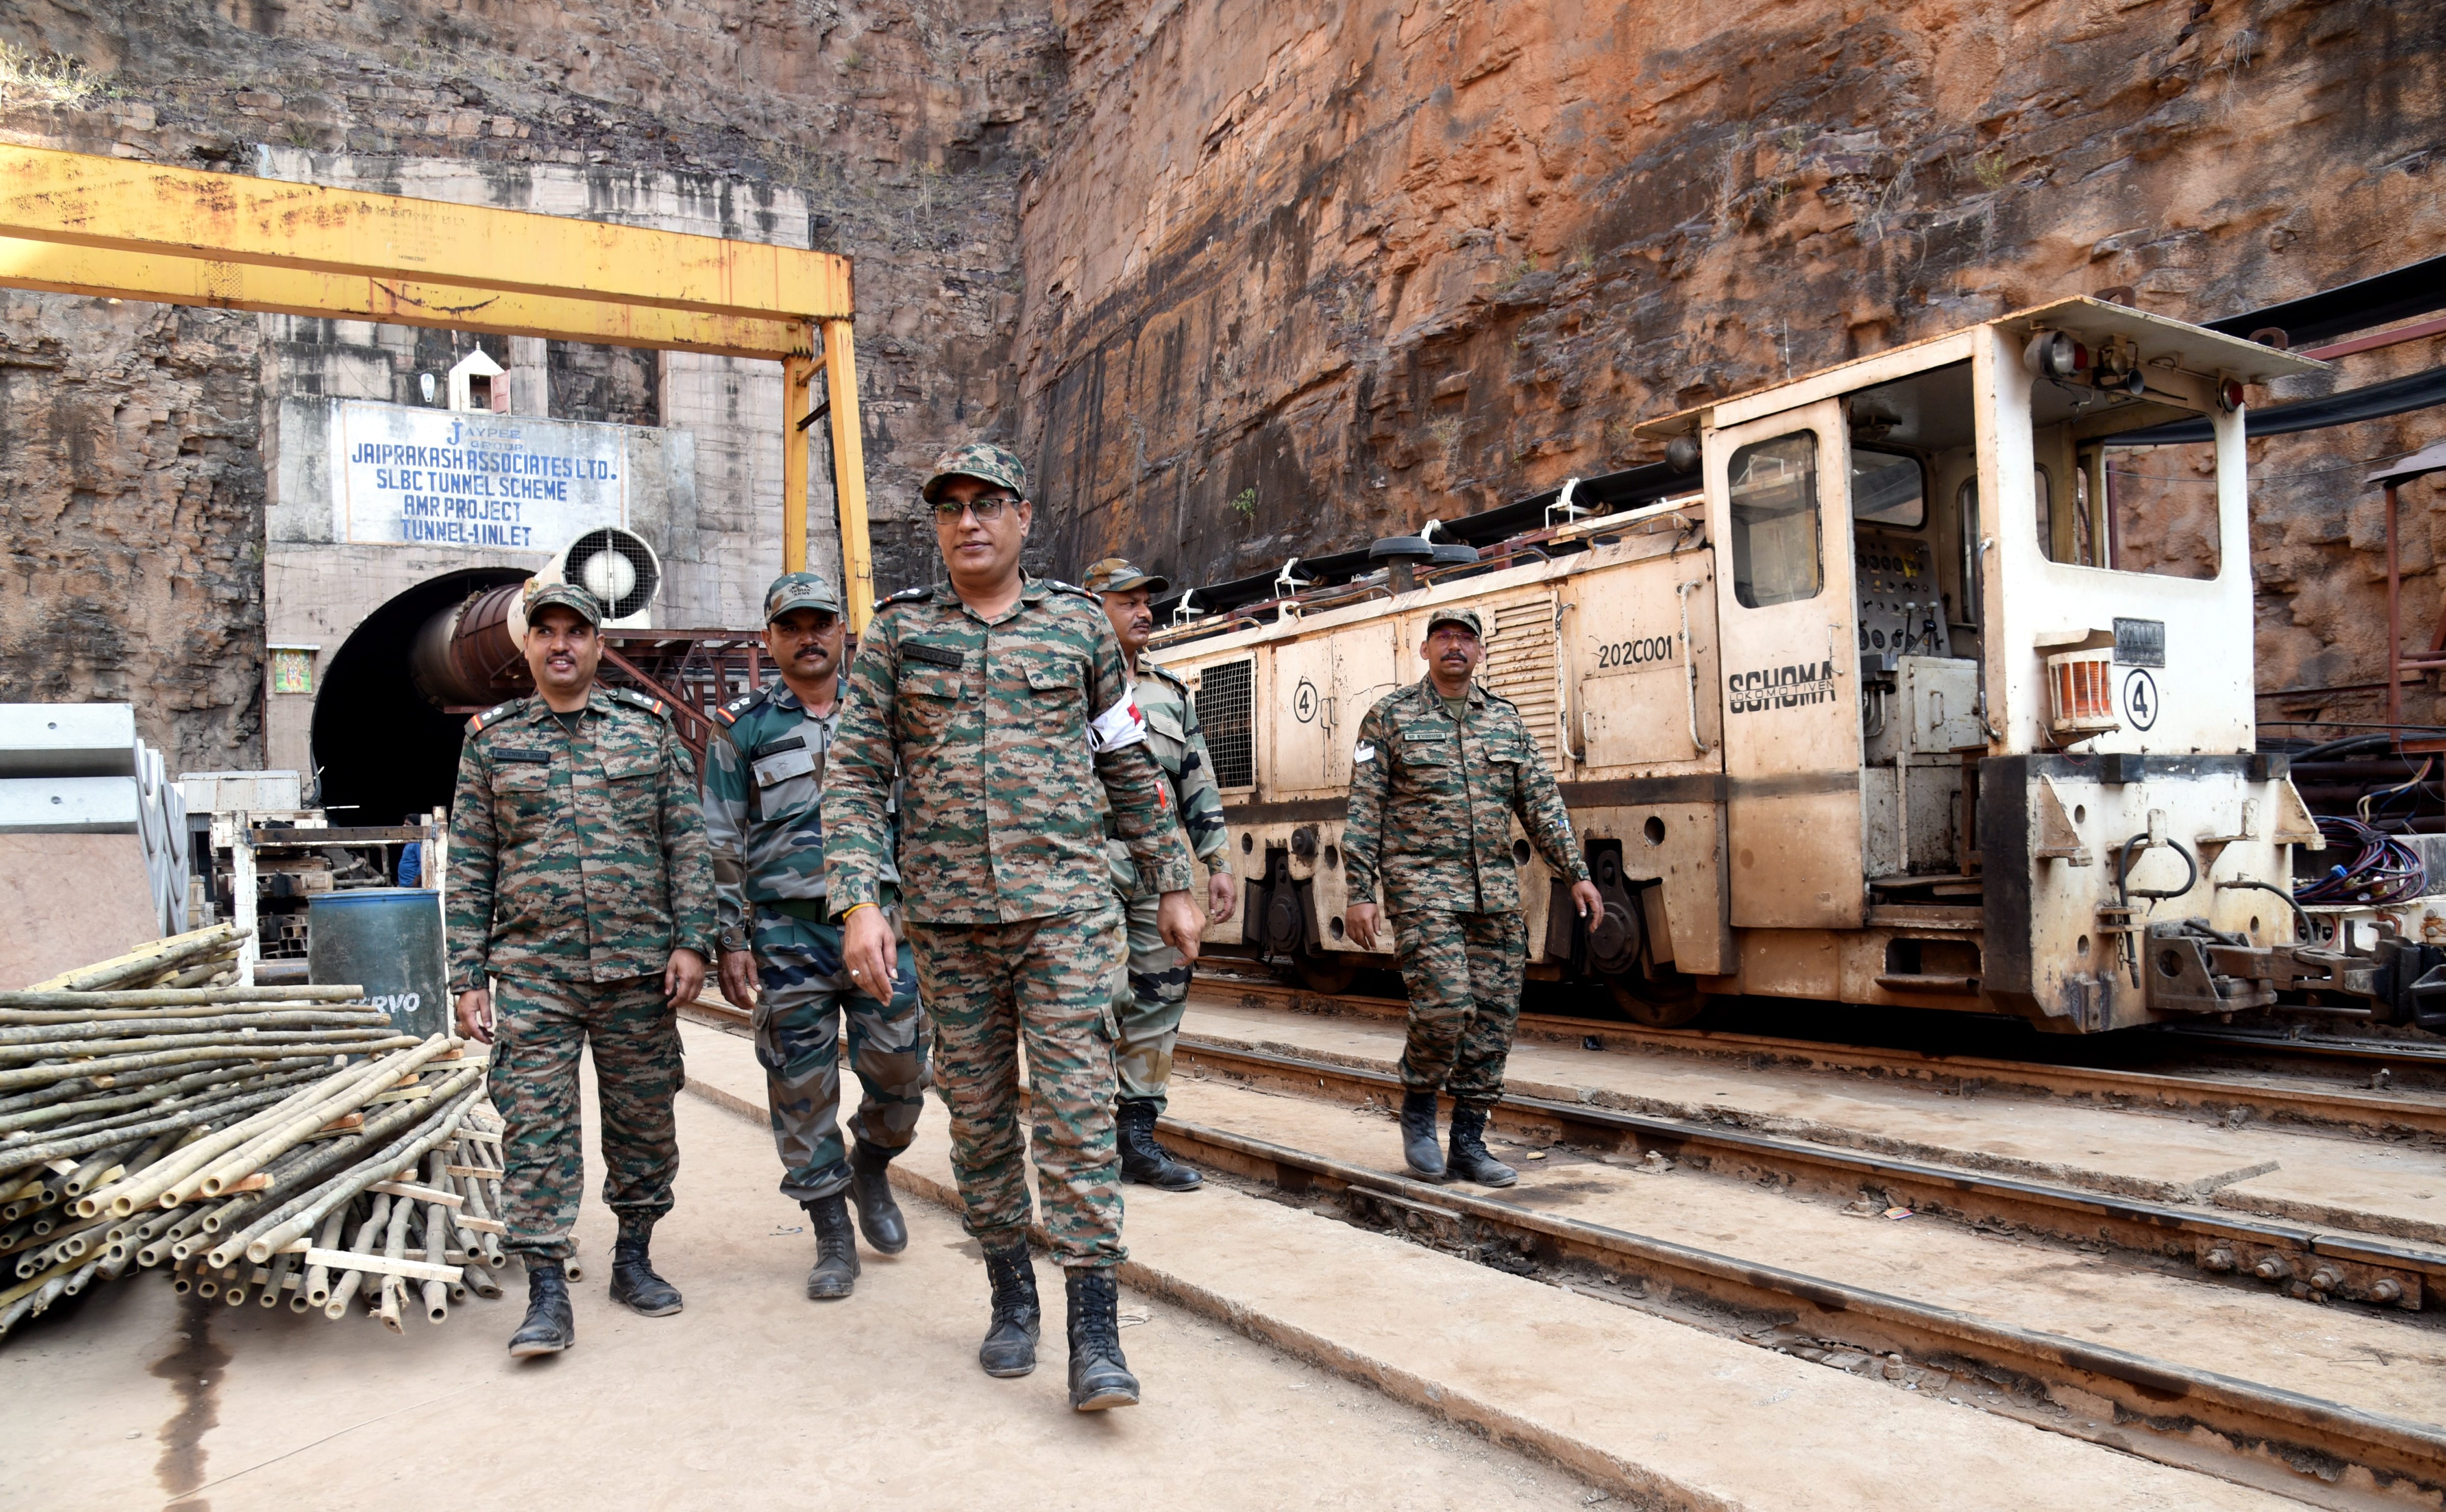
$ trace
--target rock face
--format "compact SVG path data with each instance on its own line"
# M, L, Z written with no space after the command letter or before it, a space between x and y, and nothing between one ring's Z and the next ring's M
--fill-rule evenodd
M2374 2L2124 0L2056 4L1592 4L1487 0L1363 0L1260 8L1211 0L1105 0L1061 6L1073 100L1021 202L1027 269L1018 343L1022 439L1042 463L1068 559L1121 550L1192 582L1232 576L1653 458L1628 435L1640 420L2053 297L2122 286L2144 311L2211 319L2376 273L2439 251L2446 217L2434 184L2440 60L2435 18ZM2262 582L2262 689L2371 682L2384 650L2371 501L2354 463L2413 447L2437 422L2415 417L2253 444ZM2425 645L2437 613L2429 542L2437 488L2412 490L2408 637ZM2436 342L2343 360L2347 387L2437 361ZM2262 703L2270 720L2370 708L2367 689Z
M1639 419L2057 295L2123 287L2143 310L2213 318L2399 265L2439 249L2436 110L2446 54L2428 10L2372 0L1810 0L1689 6L1574 0L571 0L551 7L495 0L23 0L1 12L0 135L242 173L280 153L358 161L451 159L509 181L540 166L806 207L789 236L856 258L867 448L881 586L931 578L937 565L913 488L943 444L979 434L1016 442L1043 479L1034 565L1063 573L1117 549L1189 582L1243 573L1649 459L1628 433ZM14 592L0 607L0 653L33 697L118 697L135 686L145 735L188 765L246 766L261 760L263 423L301 383L313 335L235 316L10 293L0 304L0 466ZM2253 444L2263 716L2372 717L2384 627L2378 507L2361 466L2436 433L2420 416ZM561 416L672 425L668 373L635 355L560 348L524 357ZM2406 492L2407 641L2429 644L2446 493L2427 482ZM2352 387L2439 361L2436 341L2345 358L2334 383Z
M454 160L508 185L541 169L603 177L613 212L622 182L689 183L724 203L793 202L800 218L760 234L854 256L861 312L858 351L879 578L887 589L934 576L933 538L913 511L915 484L944 444L1007 423L1003 392L1016 303L1015 187L1062 67L1054 28L1041 10L986 1L732 0L649 7L597 0L542 7L488 0L168 0L133 7L30 0L1 10L0 137L232 172L261 172L270 159ZM0 610L0 652L30 698L115 698L168 662L168 700L137 699L144 734L191 769L261 763L263 433L285 393L316 391L311 348L384 345L284 320L266 340L255 318L12 293L0 297L0 507L7 510L12 592ZM558 348L542 359L556 416L663 425L673 386L647 355ZM753 385L698 381L690 372L691 404L759 403Z
M8 701L130 701L144 738L162 747L172 771L256 765L264 709L263 467L258 441L256 318L226 312L83 300L0 291L0 535L8 543L7 591L0 594L0 652Z

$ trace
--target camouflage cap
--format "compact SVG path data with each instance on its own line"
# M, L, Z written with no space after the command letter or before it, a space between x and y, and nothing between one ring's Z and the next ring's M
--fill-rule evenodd
M1443 607L1430 612L1424 633L1431 635L1439 625L1449 623L1466 628L1483 642L1489 639L1483 617L1477 609L1463 607Z
M570 608L593 627L599 628L605 616L601 602L582 585L565 582L545 583L531 579L523 595L523 614L529 624L533 624L542 609L555 605Z
M1139 570L1125 558L1113 557L1099 560L1087 569L1081 586L1098 595L1125 592L1144 586L1152 595L1159 596L1169 592L1168 578Z
M936 501L940 485L954 477L967 476L1005 486L1023 499L1029 498L1029 479L1025 465L1010 450L992 443L973 442L949 449L936 459L932 473L920 489L921 498L930 504Z
M772 582L764 598L764 614L767 624L794 611L805 609L838 614L841 611L841 602L831 582L820 574L808 572L783 574Z

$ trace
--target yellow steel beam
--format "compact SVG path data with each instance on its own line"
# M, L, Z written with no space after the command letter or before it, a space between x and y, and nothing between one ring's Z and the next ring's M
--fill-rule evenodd
M849 259L800 249L182 168L0 143L0 236L280 268L766 318L843 318L854 312Z
M822 357L826 376L833 445L845 594L853 631L862 634L875 610L875 595L851 319L830 318L822 320Z
M810 434L804 423L812 407L814 359L810 356L792 356L783 362L783 401L782 561L784 573L806 571L808 555L808 502Z
M0 286L86 295L339 319L362 319L394 324L610 345L678 350L774 361L813 351L811 321L761 318L262 266L0 236Z

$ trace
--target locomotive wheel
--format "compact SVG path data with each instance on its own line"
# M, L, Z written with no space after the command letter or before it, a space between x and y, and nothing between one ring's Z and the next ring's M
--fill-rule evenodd
M1332 995L1344 992L1351 986L1361 968L1358 964L1342 957L1327 957L1303 953L1298 959L1295 971L1300 981L1308 991L1324 995Z
M1706 997L1698 992L1692 977L1677 973L1655 982L1628 973L1604 978L1617 1006L1634 1022L1645 1027L1663 1029L1678 1028L1694 1021L1706 1007Z

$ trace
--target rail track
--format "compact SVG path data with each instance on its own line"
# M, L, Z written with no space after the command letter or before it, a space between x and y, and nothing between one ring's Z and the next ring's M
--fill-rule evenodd
M2446 1499L2446 1429L2196 1367L2036 1330L1834 1279L1531 1207L1484 1191L1414 1180L1241 1132L1167 1117L1159 1129L1177 1153L1232 1180L1303 1202L1329 1197L1347 1219L1463 1251L1507 1270L1525 1265L1584 1295L1803 1355L1945 1389L1954 1381L1985 1410L2332 1508L2436 1503ZM2296 1224L2271 1223L1609 1108L1507 1094L1493 1120L1506 1133L1597 1152L1662 1151L1681 1162L1734 1177L1772 1174L1791 1185L1847 1194L1866 1183L1926 1214L2006 1223L2038 1234L2185 1257L2241 1280L2273 1258L2276 1284L2325 1279L2331 1295L2415 1310L2446 1280L2446 1257ZM1313 1100L1397 1102L1399 1079L1372 1068L1183 1035L1175 1053L1180 1068ZM703 1018L743 1029L745 1011L711 996L692 1008ZM1590 1025L1554 1019L1576 1036Z
M2181 1364L2032 1330L1842 1282L1519 1205L1477 1191L1416 1181L1242 1134L1168 1118L1159 1126L1168 1143L1189 1159L1298 1200L1332 1196L1351 1219L1428 1240L1522 1257L1544 1270L1588 1268L1631 1283L1629 1295L1582 1285L1572 1290L1737 1335L1751 1342L1836 1363L1848 1351L1896 1378L1907 1371L1937 1385L1958 1379L1982 1383L1987 1408L2169 1464L2213 1473L2330 1508L2436 1503L2446 1492L2446 1430Z
M2446 1144L2446 1097L2343 1086L2329 1076L2211 1075L2029 1060L2014 1060L1705 1030L1652 1028L1552 1014L1523 1012L1518 1030L1520 1037L1591 1049L1646 1050L1922 1082L1953 1092L2009 1091L2111 1106L2250 1118ZM2384 1086L2399 1071L2446 1076L2446 1047L2325 1039L2305 1040L2238 1031L2181 1030L2160 1037L2207 1053L2245 1053L2267 1062L2303 1061L2322 1068L2344 1064ZM1296 1011L1399 1019L1407 1010L1400 1000L1316 992L1260 978L1202 973L1193 981L1192 995L1247 1006L1267 1003Z
M2078 1243L2104 1243L2136 1252L2186 1258L2211 1274L2248 1277L2302 1293L2418 1312L2431 1292L2446 1297L2446 1253L2341 1232L1998 1175L1712 1125L1507 1093L1494 1111L1495 1125L1524 1135L1609 1153L1660 1149L1684 1163L1845 1197L1865 1187L1883 1192L1893 1205L2017 1229ZM1183 1034L1176 1047L1176 1065L1296 1094L1394 1105L1402 1093L1399 1077L1383 1071Z

